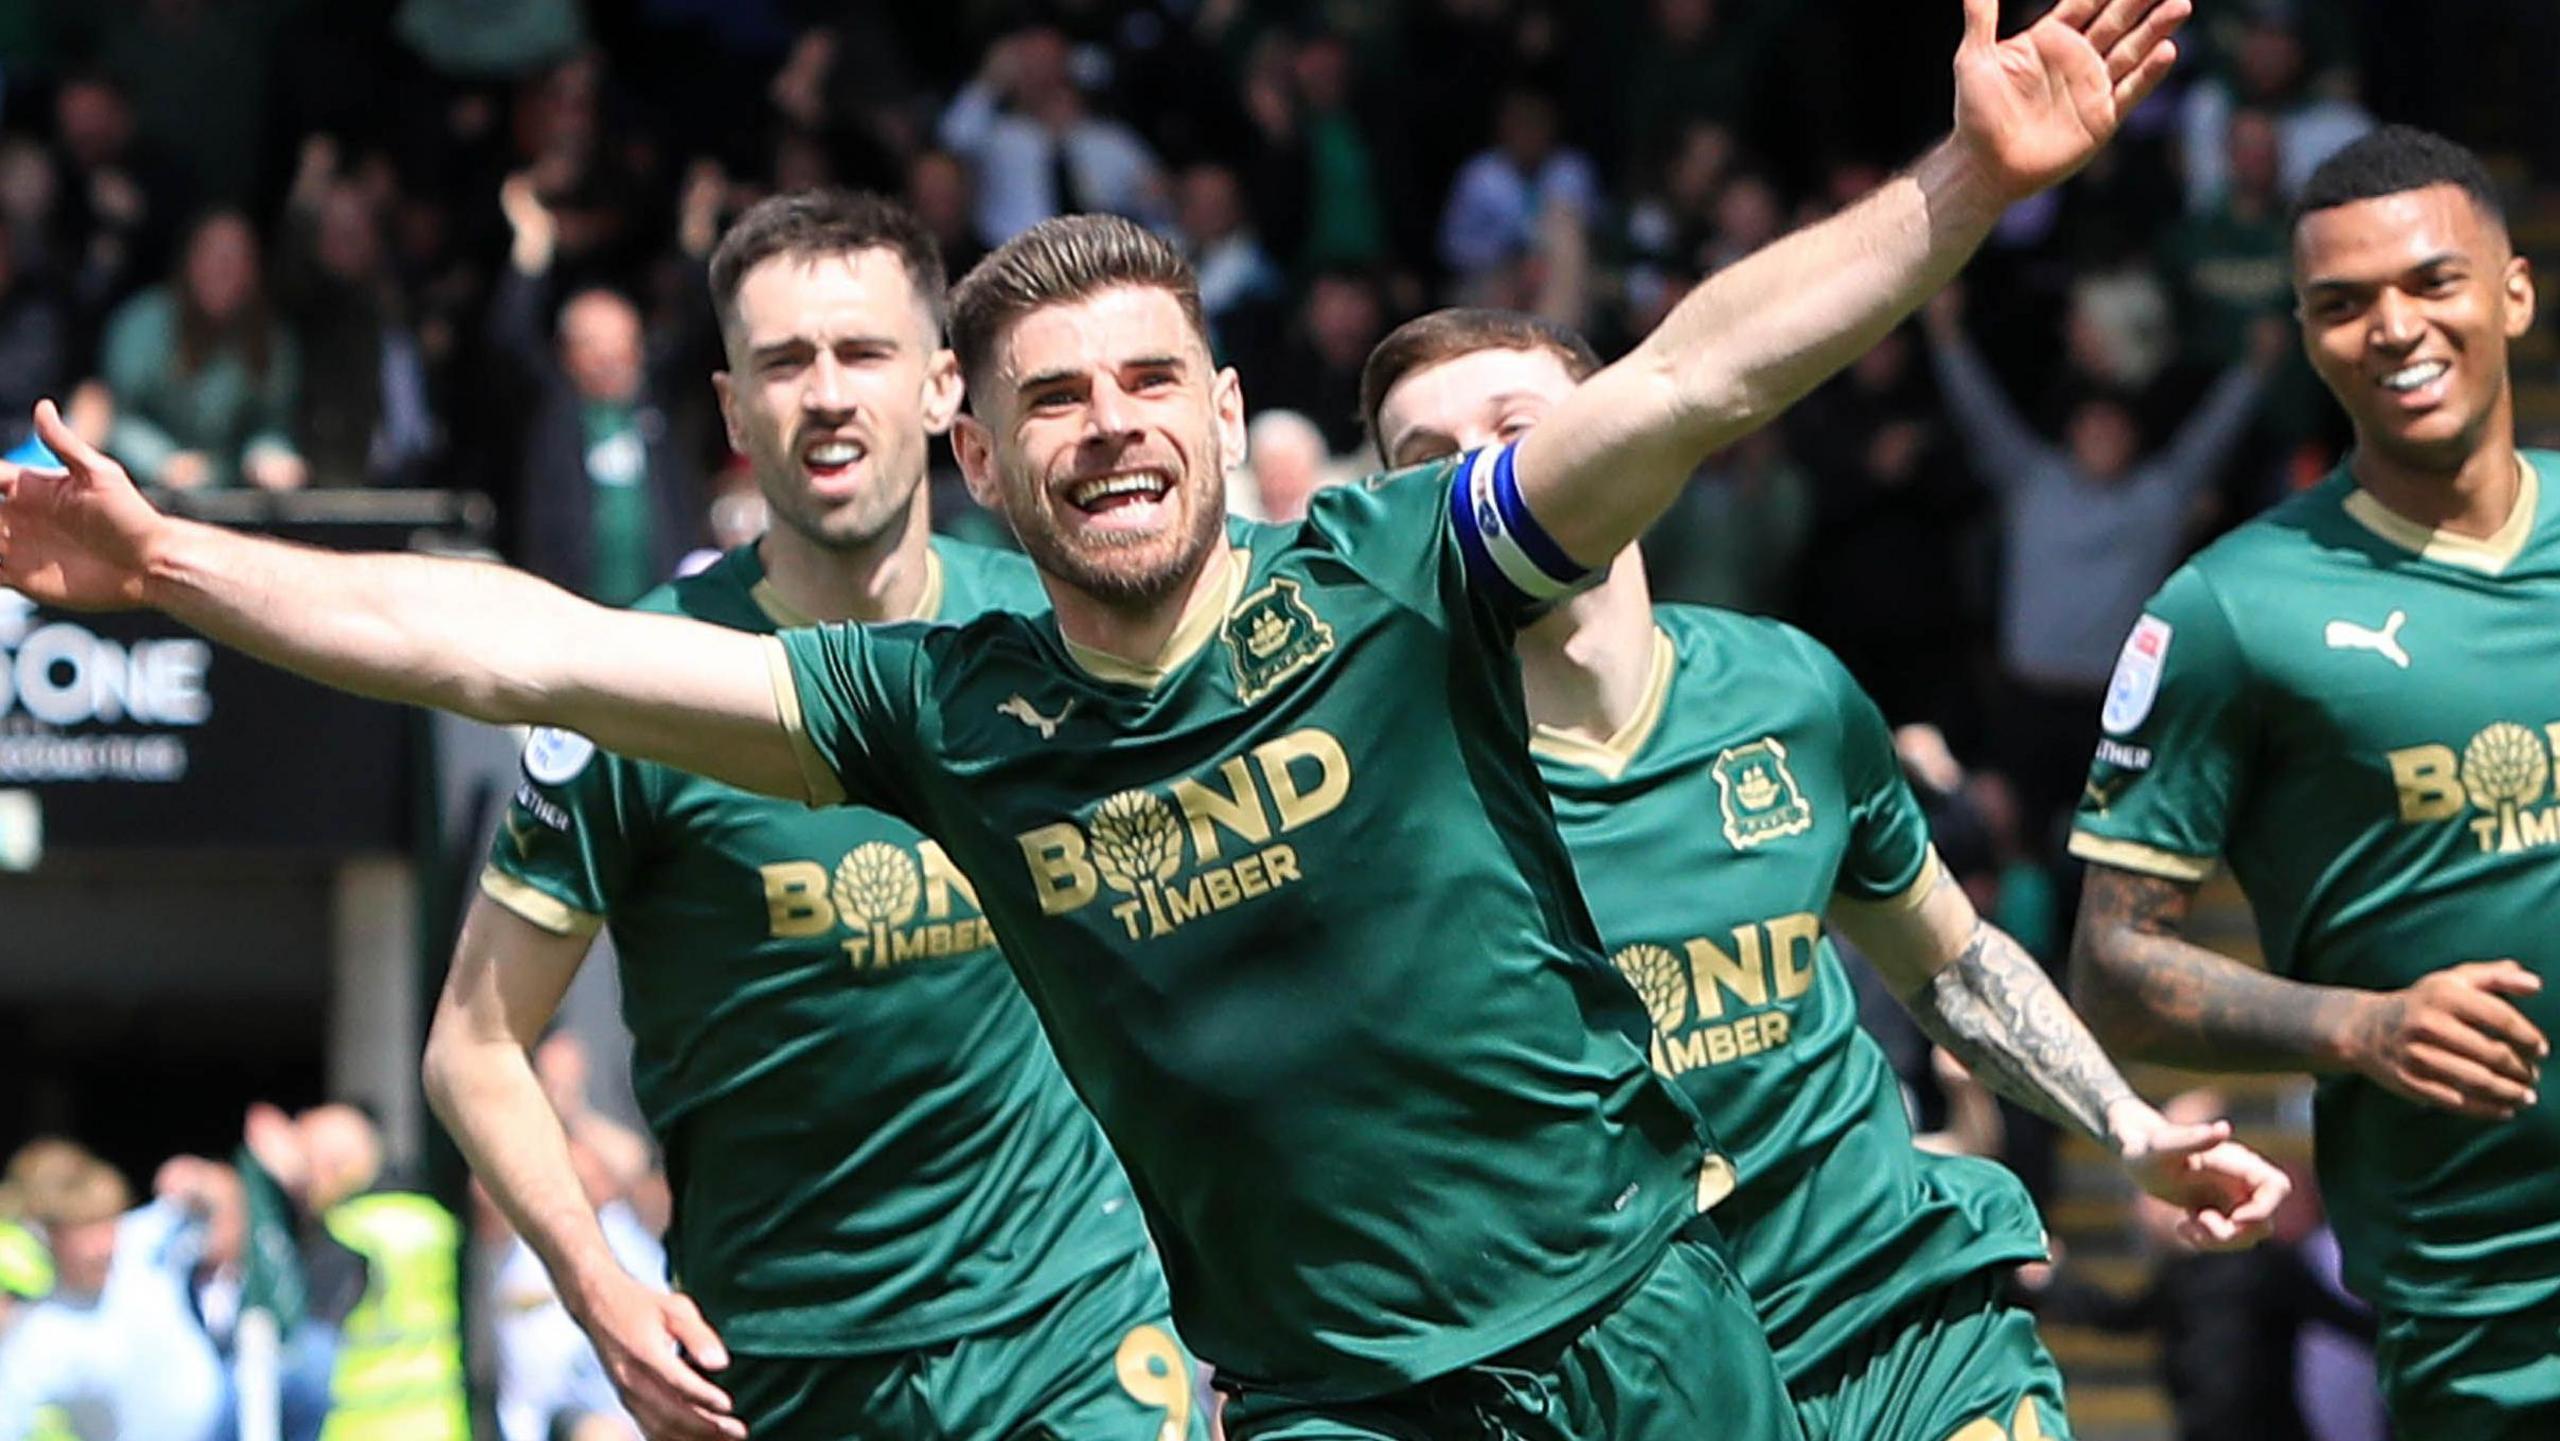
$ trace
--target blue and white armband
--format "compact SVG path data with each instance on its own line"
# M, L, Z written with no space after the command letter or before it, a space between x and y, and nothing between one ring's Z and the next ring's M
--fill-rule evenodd
M1457 464L1450 488L1451 520L1471 583L1513 615L1525 617L1588 586L1601 572L1574 562L1537 522L1521 499L1513 472L1517 443L1466 453Z

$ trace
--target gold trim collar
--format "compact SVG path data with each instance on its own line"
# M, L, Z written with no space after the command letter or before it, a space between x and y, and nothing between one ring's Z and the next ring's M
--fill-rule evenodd
M2356 487L2342 505L2348 515L2383 540L2431 561L2495 575L2502 574L2522 551L2533 533L2538 510L2538 472L2518 453L2519 487L2510 514L2494 534L2482 539L2421 525L2394 512L2368 491Z
M1205 647L1240 600L1252 563L1251 553L1241 548L1232 548L1225 580L1198 597L1188 606L1156 654L1145 662L1134 662L1080 644L1060 633L1060 638L1071 661L1098 680L1153 690Z
M769 575L761 575L750 591L752 600L767 617L783 628L805 628L823 623L791 605L772 583ZM928 547L925 553L925 583L916 605L908 615L894 619L898 621L931 621L939 619L943 604L945 587L943 565L937 552Z
M1657 626L1653 631L1653 651L1646 686L1633 715L1617 732L1601 743L1546 725L1534 725L1529 746L1533 755L1596 772L1608 780L1617 780L1634 761L1659 725L1677 667L1677 651L1668 635Z

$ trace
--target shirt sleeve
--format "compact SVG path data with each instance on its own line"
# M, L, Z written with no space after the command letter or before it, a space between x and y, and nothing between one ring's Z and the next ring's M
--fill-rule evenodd
M1408 606L1479 611L1510 632L1602 575L1571 560L1529 513L1519 494L1512 468L1517 445L1507 445L1372 478L1363 485L1319 492L1309 520L1363 576Z
M521 918L556 935L593 936L627 891L645 828L645 768L605 752L575 733L544 727L533 732L526 745L518 785L504 813L481 878L482 892Z
M1850 842L1834 884L1836 893L1860 901L1887 901L1909 896L1934 881L1930 836L1925 815L1902 770L1889 727L1879 708L1829 650L1806 638L1819 677L1842 724L1840 770L1849 814Z
M2223 851L2228 823L2254 742L2253 711L2246 697L2245 667L2227 615L2208 581L2190 565L2173 575L2153 599L2126 640L2106 696L2097 751L2081 798L2069 849L2080 858L2147 875L2188 882L2204 880Z
M912 744L928 667L922 627L871 627L833 624L785 631L768 639L777 706L799 759L810 805L857 804L905 816L914 810L900 778L919 774Z

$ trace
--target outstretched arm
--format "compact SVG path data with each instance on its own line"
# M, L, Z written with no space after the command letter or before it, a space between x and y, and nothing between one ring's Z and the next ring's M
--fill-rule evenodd
M0 580L41 603L76 609L157 608L233 647L338 689L457 712L493 723L543 723L579 731L611 751L656 760L765 794L810 800L776 697L768 640L677 618L609 610L501 566L411 555L363 555L322 551L163 516L137 493L122 468L78 439L48 400L37 408L37 429L68 471L32 471L0 463Z
M2465 963L2438 970L2402 991L2372 991L2305 983L2275 976L2196 945L2181 936L2196 885L2093 862L2088 872L2074 943L2075 993L2093 1025L2124 1053L2214 1071L2358 1072L2413 1100L2477 1118L2504 1119L2532 1102L2549 1042L2507 998L2539 991L2540 978L2511 960Z
M1702 283L1632 353L1586 382L1522 442L1515 471L1520 499L1565 555L1583 566L1604 564L1662 513L1700 458L1767 421L1867 348L1962 267L2006 205L2060 181L2084 164L2166 74L2177 53L2169 38L2190 11L2189 0L2064 0L2029 29L2003 42L1996 37L1998 0L1965 0L1965 33L1957 58L1954 132L1909 169L1835 217L1772 244Z
M2192 1243L2217 1248L2252 1244L2264 1235L2289 1186L2279 1169L2231 1140L2228 1124L2175 1125L2139 1097L2038 964L2013 938L1982 920L1953 878L1937 868L1933 882L1920 895L1881 902L1835 898L1828 917L1875 964L1923 1030L1998 1093L2110 1147L2144 1188L2188 1211L2183 1228Z

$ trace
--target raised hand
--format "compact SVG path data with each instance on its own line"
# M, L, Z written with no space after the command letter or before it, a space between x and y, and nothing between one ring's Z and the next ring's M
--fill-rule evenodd
M2126 115L2164 79L2178 55L2171 37L2192 11L2191 0L2064 0L2028 28L2004 41L1997 38L1998 0L1964 0L1965 29L1955 60L1955 140L1992 184L2014 200L2047 188L2078 170L2115 133Z
M144 606L154 541L172 524L140 495L124 468L79 438L50 399L39 402L34 413L37 435L66 466L62 471L38 470L0 461L0 582L43 605L79 610L133 609Z

